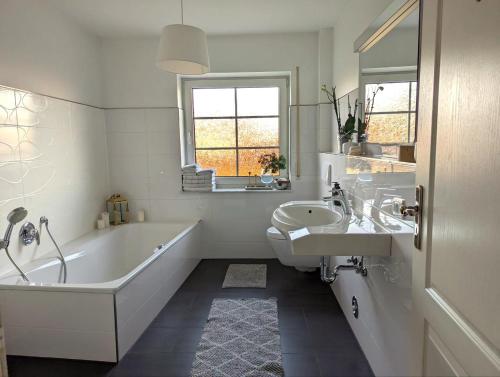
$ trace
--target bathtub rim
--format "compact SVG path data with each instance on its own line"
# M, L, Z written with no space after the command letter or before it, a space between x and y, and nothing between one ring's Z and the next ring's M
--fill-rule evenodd
M153 222L135 223L113 226L109 229L101 230L95 230L85 234L78 238L67 243L63 247L73 242L92 241L130 225L186 225L176 236L164 243L160 249L155 250L153 254L131 270L125 275L117 279L98 283L71 283L67 284L61 283L32 283L26 284L22 283L8 284L4 284L0 283L0 291L18 290L39 291L47 292L48 291L88 293L103 293L114 294L120 290L133 280L143 270L166 252L166 251L185 237L197 226L202 222L201 218L188 221L170 222ZM27 274L35 270L47 267L54 263L59 263L55 256L43 256L20 267L23 268L28 267ZM74 258L87 251L78 250L67 255L63 253L65 257ZM19 276L19 274L8 272L0 276L0 280L15 276Z

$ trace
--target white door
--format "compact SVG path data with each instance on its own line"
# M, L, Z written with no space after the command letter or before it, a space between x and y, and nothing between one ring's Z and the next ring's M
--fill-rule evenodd
M436 376L460 375L469 376L500 376L500 0L423 0L422 9L420 90L417 160L417 184L423 185L425 190L422 230L422 248L414 251L413 281L415 362L413 366L415 375Z

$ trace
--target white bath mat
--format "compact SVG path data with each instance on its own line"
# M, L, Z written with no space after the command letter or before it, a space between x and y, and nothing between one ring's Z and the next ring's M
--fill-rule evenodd
M222 288L266 288L266 284L267 266L264 264L230 264L227 270Z
M248 298L246 299L214 299L194 360L191 373L191 377L212 377L216 376L233 377L251 376L266 377L280 377L284 376L280 343L277 310L277 302L275 298L266 299Z

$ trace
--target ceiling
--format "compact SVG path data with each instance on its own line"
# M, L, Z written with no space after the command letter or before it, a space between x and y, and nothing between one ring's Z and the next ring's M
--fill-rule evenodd
M333 26L347 0L184 0L184 22L201 28L210 34L278 33L283 32L316 31L321 28ZM159 35L162 27L172 23L180 23L180 0L48 0L89 31L101 37L122 37Z

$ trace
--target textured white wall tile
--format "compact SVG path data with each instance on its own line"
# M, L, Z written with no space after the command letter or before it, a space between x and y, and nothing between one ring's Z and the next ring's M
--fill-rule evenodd
M29 93L17 91L16 92L18 126L35 126L41 128L45 128L62 129L71 127L71 104L72 103Z
M18 131L17 127L9 126L0 126L0 133L1 137L0 142L0 162L3 163L11 161L19 161L19 150Z
M0 219L4 219L14 207L23 206L30 211L26 220L37 224L41 215L49 217L51 229L58 242L63 244L88 232L94 228L97 215L104 207L104 201L109 193L108 160L104 111L90 107L20 91L10 91L0 90L0 119L5 120L19 119L20 126L12 127L0 127ZM14 258L21 264L53 251L54 247L48 238L43 238L40 246L22 247L14 235L10 249ZM1 273L12 268L3 253L0 257Z

